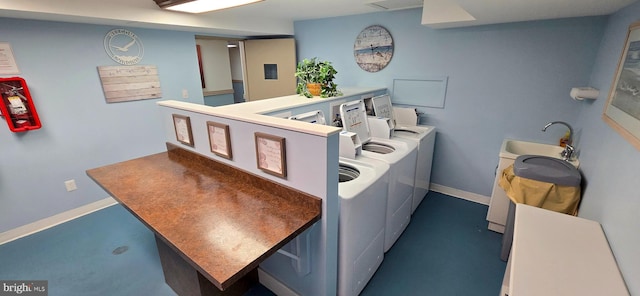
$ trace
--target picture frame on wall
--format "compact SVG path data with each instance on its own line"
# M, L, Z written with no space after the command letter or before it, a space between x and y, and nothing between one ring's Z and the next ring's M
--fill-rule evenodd
M286 147L285 138L258 132L255 132L255 139L257 167L266 173L283 178L287 178Z
M207 128L209 136L209 140L210 148L211 152L217 155L227 159L232 159L232 152L230 139L229 126L227 125L211 121L207 121Z
M604 108L602 117L604 121L619 133L637 149L640 150L640 22L635 22L629 26L625 43L610 90L608 98Z
M194 147L194 144L190 118L187 116L177 114L173 114L173 119L175 132L177 141L187 146Z

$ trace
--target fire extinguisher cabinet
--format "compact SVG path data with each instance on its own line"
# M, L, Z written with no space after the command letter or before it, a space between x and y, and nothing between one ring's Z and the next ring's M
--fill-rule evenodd
M19 77L12 77L10 78L0 78L0 93L2 97L2 101L0 104L0 113L5 119L9 127L12 132L24 132L29 130L33 130L41 128L41 123L25 80Z

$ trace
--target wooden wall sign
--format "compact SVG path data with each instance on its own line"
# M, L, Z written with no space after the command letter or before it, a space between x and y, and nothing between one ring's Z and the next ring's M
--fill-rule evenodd
M98 66L98 71L102 85L106 101L109 103L158 98L162 97L157 67L146 65L141 65L137 66Z

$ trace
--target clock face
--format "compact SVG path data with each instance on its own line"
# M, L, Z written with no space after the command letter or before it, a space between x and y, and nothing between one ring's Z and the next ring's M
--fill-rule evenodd
M141 40L133 32L123 29L114 29L107 33L104 39L104 47L107 54L115 61L124 65L133 65L140 62L144 54L144 49Z
M354 46L354 55L356 63L364 70L370 72L377 72L385 68L390 61L393 55L394 46L392 37L384 27L378 25L374 25L366 28L360 32L355 41Z

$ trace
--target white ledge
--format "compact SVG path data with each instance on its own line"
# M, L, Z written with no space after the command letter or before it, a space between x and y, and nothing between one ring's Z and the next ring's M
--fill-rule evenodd
M386 88L363 87L361 88L355 88L341 89L343 95L338 97L324 98L315 97L313 98L308 98L298 95L294 95L261 100L215 107L173 100L163 101L156 103L161 106L225 118L285 129L325 137L338 133L342 130L332 126L312 124L300 121L294 121L261 114L265 114L309 105L325 103L331 101L342 100L346 98L366 94L370 94Z

